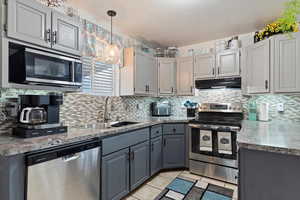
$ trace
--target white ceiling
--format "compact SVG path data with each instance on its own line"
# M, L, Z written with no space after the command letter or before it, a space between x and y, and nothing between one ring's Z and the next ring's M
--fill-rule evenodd
M122 32L131 36L143 38L149 41L155 42L164 46L182 46L225 37L257 30L267 23L279 16L283 8L283 3L288 0L68 0L69 3L88 14L95 17L95 19L101 21L109 19L106 13L107 10L112 9L116 10L118 14L115 19L114 23Z

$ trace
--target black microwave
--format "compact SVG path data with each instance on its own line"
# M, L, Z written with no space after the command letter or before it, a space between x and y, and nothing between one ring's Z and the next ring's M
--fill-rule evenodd
M53 86L68 87L73 87L80 88L82 84L82 62L78 59L48 52L30 48L24 46L18 45L10 45L9 62L9 82L25 84L49 85Z

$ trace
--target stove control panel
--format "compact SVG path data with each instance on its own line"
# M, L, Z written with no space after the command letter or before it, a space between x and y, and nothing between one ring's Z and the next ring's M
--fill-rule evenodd
M201 103L203 104L199 104L198 111L199 112L218 112L235 113L242 113L243 111L243 109L242 104L238 103Z

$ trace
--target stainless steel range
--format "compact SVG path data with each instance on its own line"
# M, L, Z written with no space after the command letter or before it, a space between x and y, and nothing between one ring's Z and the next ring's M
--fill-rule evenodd
M198 114L195 120L189 121L190 133L189 139L190 145L189 153L190 171L193 173L231 183L237 184L238 174L236 134L241 129L241 122L243 118L242 105L237 103L233 104L226 103L222 104L205 103L199 105Z

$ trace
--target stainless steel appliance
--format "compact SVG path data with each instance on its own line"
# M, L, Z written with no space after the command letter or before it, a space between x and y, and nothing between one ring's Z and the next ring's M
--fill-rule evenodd
M171 105L169 101L164 101L162 102L155 102L151 103L151 110L152 116L162 117L165 116L170 116L171 114Z
M210 89L227 88L241 88L241 78L239 77L235 77L233 78L215 79L200 80L196 80L195 83L195 87L198 89Z
M26 157L27 173L27 183L26 200L76 200L74 199L83 200L100 200L100 142L97 140L90 141L62 148L58 148L27 155Z
M13 44L9 44L9 81L11 82L25 84L32 84L47 85L65 87L74 87L79 88L82 84L82 62L77 58L70 57L29 48L25 46Z
M199 104L198 113L197 117L189 122L190 132L189 139L190 145L189 149L190 171L193 173L232 183L237 184L238 172L237 151L236 136L241 127L241 121L243 118L242 105L238 103L232 104L223 104L205 103L203 104Z
M20 122L24 124L41 124L47 122L47 114L45 109L41 107L27 107L22 109L20 116Z
M59 94L52 94L48 95L19 95L19 108L20 106L19 120L16 128L13 129L13 134L18 137L27 138L54 134L63 133L67 133L67 127L60 124L60 119L59 114L60 106L63 102L63 96Z

